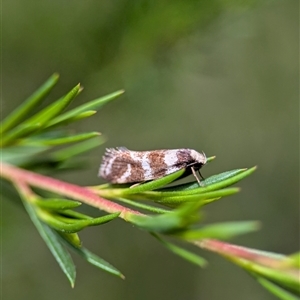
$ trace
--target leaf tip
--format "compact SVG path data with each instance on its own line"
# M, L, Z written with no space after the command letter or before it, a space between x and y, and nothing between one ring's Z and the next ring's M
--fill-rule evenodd
M249 172L255 171L258 167L259 166L254 166L250 168L243 168L239 170L246 172L244 171L251 171Z
M207 162L210 162L216 158L216 156L212 156L207 158Z
M53 73L52 77L56 79L58 79L60 76L58 72L54 72L56 73Z
M257 171L255 170L259 167L257 165L252 167L246 170L248 170L248 171L252 172Z

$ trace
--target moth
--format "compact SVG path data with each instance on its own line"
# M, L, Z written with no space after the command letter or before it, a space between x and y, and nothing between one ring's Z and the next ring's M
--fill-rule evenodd
M164 150L142 151L132 151L124 147L120 147L116 148L107 148L102 160L99 171L99 176L112 183L118 184L131 183L140 183L157 179L185 168L185 171L182 177L193 174L200 186L201 182L197 175L196 171L198 171L201 179L204 179L200 172L201 167L206 164L207 160L206 156L204 152L200 153L192 149L176 149Z

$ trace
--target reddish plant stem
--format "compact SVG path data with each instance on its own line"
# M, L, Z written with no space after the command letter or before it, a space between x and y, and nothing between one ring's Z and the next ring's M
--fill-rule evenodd
M82 202L110 213L120 212L120 217L127 221L131 214L138 215L144 215L139 212L128 208L103 198L96 194L90 189L72 184L49 177L12 166L4 163L0 163L0 173L1 177L11 181L23 195L31 196L33 194L30 186L36 187L56 193ZM269 267L283 267L281 257L273 258L268 256L262 252L256 250L230 244L221 241L210 239L203 239L205 240L190 242L195 245L206 250L217 253L230 259L238 258L243 259Z
M282 261L284 258L280 256L272 257L269 256L262 251L257 250L245 247L235 245L227 243L218 240L208 239L203 240L194 242L194 244L202 248L219 254L226 257L231 258L236 258L243 259L269 267L273 268L282 266Z
M0 163L0 176L12 182L14 185L19 186L24 190L24 184L36 187L56 193L79 201L89 205L100 209L105 211L109 213L115 213L120 212L120 217L127 221L128 215L133 214L137 215L141 215L141 213L118 204L103 198L97 195L89 189L62 181L19 168L5 163Z

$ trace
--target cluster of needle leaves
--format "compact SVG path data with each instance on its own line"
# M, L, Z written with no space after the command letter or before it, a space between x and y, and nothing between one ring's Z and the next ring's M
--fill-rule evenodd
M239 222L239 226L231 226L234 224L220 224L220 230L211 235L206 236L210 227L195 229L195 223L202 218L198 211L205 205L218 200L226 196L232 195L238 192L240 188L227 188L246 177L255 171L255 167L248 169L237 169L212 176L202 181L201 187L197 182L194 182L167 187L166 186L182 176L185 170L181 170L159 179L132 187L126 187L115 185L107 185L92 187L99 195L108 199L117 200L128 205L156 214L149 217L134 215L129 218L136 225L151 232L173 234L185 239L195 239L207 237L214 238L228 238L238 234L250 232L258 228L258 222ZM210 161L214 158L207 158Z
M231 170L209 177L203 181L201 186L196 182L173 185L175 181L183 175L184 169L159 179L134 186L104 184L99 186L81 187L58 181L39 173L48 174L66 169L77 170L81 165L80 154L101 145L104 141L98 132L72 134L66 129L66 125L93 116L100 107L123 93L119 91L91 101L72 109L67 110L68 106L82 90L79 84L61 98L38 110L38 106L46 97L58 81L58 75L54 74L32 95L2 121L0 129L1 139L0 143L2 170L1 189L2 197L10 200L21 198L25 208L37 229L73 286L74 286L76 273L69 249L74 250L88 262L112 274L124 278L121 272L109 263L82 246L78 232L89 226L97 226L114 220L119 217L141 229L147 231L173 253L201 267L207 263L204 258L178 245L175 241L191 243L198 247L217 253L225 257L246 270L266 288L281 299L299 299L299 254L287 256L243 248L217 241L223 241L258 229L259 223L251 221L231 222L205 225L202 212L204 206L236 193L240 190L231 186L253 173L256 168ZM80 212L76 209L83 203L97 207L102 211L101 216L95 218ZM99 206L94 197L92 202L88 200L91 196L99 197ZM212 161L215 157L209 157L208 162Z

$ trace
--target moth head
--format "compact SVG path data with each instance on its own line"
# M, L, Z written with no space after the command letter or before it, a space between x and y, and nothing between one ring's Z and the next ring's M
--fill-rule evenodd
M205 165L207 161L207 160L206 156L204 152L200 153L194 150L190 150L190 154L194 161L198 164Z

